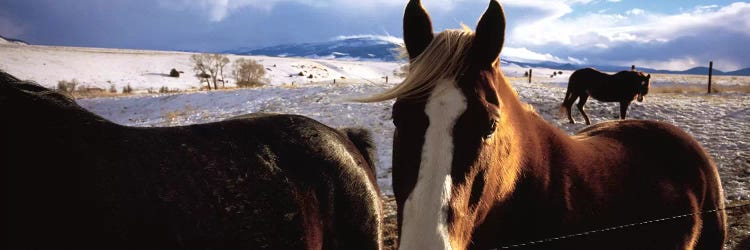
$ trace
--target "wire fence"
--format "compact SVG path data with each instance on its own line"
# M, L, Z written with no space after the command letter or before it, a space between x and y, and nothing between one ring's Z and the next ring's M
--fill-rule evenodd
M594 230L571 234L553 237L521 243L503 246L496 249L506 249L521 248L539 244L547 243L555 241L587 236L593 234L630 228L639 226L667 221L683 218L701 214L710 213L727 210L737 209L746 207L750 207L750 203L746 204L743 204L698 212L694 213L690 213L674 216L656 219L640 222L621 225L598 229Z

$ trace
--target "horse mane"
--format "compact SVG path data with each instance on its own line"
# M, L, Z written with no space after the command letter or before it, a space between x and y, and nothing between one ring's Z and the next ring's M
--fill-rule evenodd
M402 83L382 93L377 95L356 100L360 102L378 102L398 98L412 98L417 99L426 97L430 90L437 84L439 79L455 79L464 64L464 59L467 55L474 37L474 32L466 26L462 25L463 29L446 30L438 34L421 54L412 60L409 66L409 71L407 76Z

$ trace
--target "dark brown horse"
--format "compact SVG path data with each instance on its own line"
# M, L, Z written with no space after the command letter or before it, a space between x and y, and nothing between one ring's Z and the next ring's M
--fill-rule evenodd
M660 122L631 120L601 123L571 136L548 123L520 100L500 71L498 57L504 41L505 19L500 3L492 1L473 32L466 30L445 30L434 37L429 16L417 0L412 0L406 7L404 19L404 38L411 61L407 78L395 88L365 101L376 101L396 98L392 114L396 128L393 145L393 189L397 203L401 249L485 249L498 248L565 235L683 215L687 216L674 219L524 246L541 249L722 249L725 236L725 213L710 210L724 207L723 194L717 170L710 157L691 136L672 125Z
M58 93L0 72L0 166L2 170L2 205L3 249L375 249L381 249L381 203L370 155L363 153L372 148L363 130L337 131L306 117L291 115L253 115L220 122L179 127L141 128L120 126L84 110L72 100Z
M597 100L604 102L620 102L620 118L625 119L627 110L631 102L635 99L642 102L649 89L650 83L650 75L635 71L621 71L613 75L604 73L592 68L577 69L570 77L564 100L561 107L566 113L570 123L575 123L571 115L571 109L574 102L578 99L577 107L583 116L587 125L590 125L590 120L584 110L584 106L589 96Z

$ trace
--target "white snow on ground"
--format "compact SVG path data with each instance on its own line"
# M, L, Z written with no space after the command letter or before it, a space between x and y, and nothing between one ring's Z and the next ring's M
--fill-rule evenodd
M157 89L164 87L181 90L198 89L201 85L195 76L190 58L194 53L165 51L131 50L99 48L42 46L23 46L0 42L0 68L20 78L35 81L47 87L56 87L58 82L76 80L83 86L107 89L113 84L118 91L128 84L138 92L144 92L148 88ZM379 81L386 76L393 78L393 71L399 68L400 64L389 62L373 62L341 61L318 59L227 55L231 61L224 69L225 79L229 81L229 86L234 86L231 74L235 59L243 58L256 60L266 68L266 77L270 85L302 85L310 83L325 82L332 83L335 78L338 83L369 81ZM168 77L171 68L184 72L179 78Z
M296 58L253 57L272 70L268 72L271 84L260 88L176 94L131 96L108 98L79 99L78 103L95 113L120 124L135 126L175 126L216 121L251 112L274 112L306 115L333 127L363 127L372 131L377 147L377 175L382 192L391 194L391 141L394 127L390 115L392 101L370 104L350 102L346 99L374 94L394 86L400 80L391 73L401 65L393 63L342 61ZM685 130L696 138L710 153L719 167L727 198L731 200L750 199L750 93L697 94L667 94L651 93L643 103L634 103L628 110L628 118L657 120L671 123ZM193 77L172 78L149 74L166 73L176 65L189 72L189 53L31 46L27 49L0 45L0 68L20 78L34 80L46 86L55 86L57 81L75 78L84 83L106 87L108 82L129 83L138 88L183 87L198 86L198 80ZM534 69L535 80L530 84L522 76L525 69L509 65L503 68L522 99L532 105L545 119L571 134L585 127L578 111L572 113L579 124L569 124L558 113L570 71L563 71L563 76L549 77L553 69ZM589 100L586 108L593 124L617 118L620 104ZM694 76L655 75L653 81L698 84L706 79ZM741 77L717 83L730 85L750 83L750 78ZM304 71L305 77L289 76ZM389 84L383 83L387 74L391 80ZM310 73L314 75L313 80L307 80ZM334 78L338 79L336 84L331 83Z

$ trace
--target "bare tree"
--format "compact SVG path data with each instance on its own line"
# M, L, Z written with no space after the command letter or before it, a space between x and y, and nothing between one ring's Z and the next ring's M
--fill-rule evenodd
M208 79L209 74L207 72L210 70L208 69L210 64L208 62L209 58L209 54L193 54L190 59L193 64L193 69L196 73L196 75L199 79L202 84L204 79L206 80L208 89L211 90L211 85Z
M263 85L263 78L266 72L262 65L254 60L250 59L245 59L241 58L234 61L234 68L232 72L238 87L254 87Z
M193 68L197 75L201 80L206 79L207 85L209 90L211 90L211 85L213 82L213 89L218 89L217 82L220 78L223 82L223 68L229 63L229 59L225 55L217 54L205 54L196 54L191 56L191 61L194 67Z
M230 61L228 57L223 55L215 54L213 55L217 57L216 59L217 65L216 65L219 70L219 76L221 77L222 87L223 89L224 87L225 81L223 73L223 69ZM217 81L214 81L214 85L216 82Z

